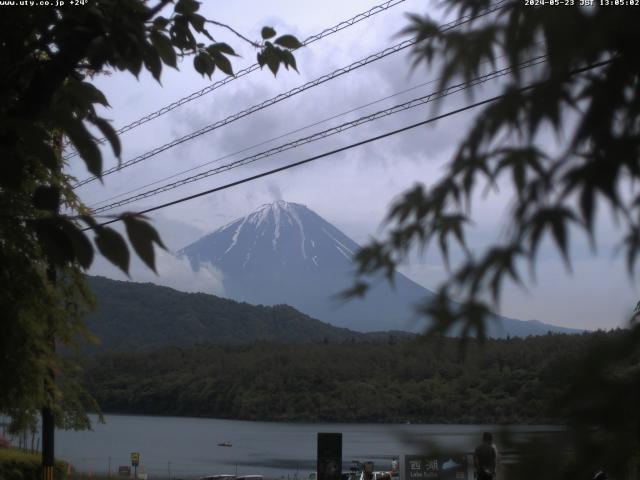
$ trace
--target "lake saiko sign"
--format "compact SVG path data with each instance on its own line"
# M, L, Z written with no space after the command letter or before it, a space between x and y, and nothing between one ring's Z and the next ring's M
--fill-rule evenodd
M467 478L467 460L465 455L443 456L423 456L405 455L405 480L463 480Z

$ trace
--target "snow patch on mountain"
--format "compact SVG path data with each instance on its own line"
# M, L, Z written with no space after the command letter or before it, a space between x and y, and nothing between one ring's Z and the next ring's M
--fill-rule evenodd
M322 231L328 236L335 242L335 247L345 258L351 262L353 259L354 252L337 239L326 230L327 229L322 228Z
M361 331L386 330L421 330L426 324L417 321L414 306L435 295L398 272L395 276L395 285L393 289L385 282L375 282L370 292L365 298L342 302L336 300L338 294L352 286L354 279L353 256L360 246L341 231L304 205L279 201L266 205L202 238L180 251L180 255L187 257L193 269L201 272L211 264L222 273L225 293L231 298L255 304L273 305L288 304L314 317L332 324ZM498 322L490 322L488 336L500 337L545 333L549 330L558 331L557 327L540 325L494 316Z
M229 247L225 250L225 254L229 252L237 243L238 238L241 230L245 223L248 217L244 217L241 223L236 230L232 238L232 241Z
M243 263L242 267L245 268L246 265L249 260L250 260L251 254L249 251L246 255L245 260Z
M305 241L306 239L303 225L294 208L293 210L288 204L286 208L297 225L300 233L301 239L301 252L305 260L307 257L305 249Z
M276 251L277 243L277 241L280 235L280 209L274 209L273 212L275 225L274 228L274 236L272 242L273 246L273 250Z

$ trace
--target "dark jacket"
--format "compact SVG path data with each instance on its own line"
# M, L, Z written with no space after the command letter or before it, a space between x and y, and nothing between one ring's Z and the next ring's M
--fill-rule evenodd
M495 476L497 460L497 455L496 450L492 444L484 442L474 450L474 465L478 474L478 480L492 479Z

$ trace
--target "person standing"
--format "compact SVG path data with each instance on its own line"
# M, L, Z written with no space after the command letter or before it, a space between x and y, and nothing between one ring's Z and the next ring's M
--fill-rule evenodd
M482 438L482 443L476 447L473 457L477 480L491 480L495 479L498 458L497 449L493 443L493 439L492 434L488 432L484 432Z

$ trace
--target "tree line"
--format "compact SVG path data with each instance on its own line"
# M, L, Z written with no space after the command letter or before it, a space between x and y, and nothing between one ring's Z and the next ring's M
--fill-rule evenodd
M563 422L563 413L555 407L556 401L563 395L585 353L602 343L624 335L624 330L576 335L552 334L534 337L484 341L482 345L473 339L463 350L459 339L444 337L394 341L392 336L386 342L290 345L264 343L242 346L222 346L166 347L146 352L114 352L84 359L83 383L105 412L140 414L196 416L253 420L296 421L465 423L497 423L502 424Z

